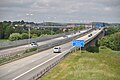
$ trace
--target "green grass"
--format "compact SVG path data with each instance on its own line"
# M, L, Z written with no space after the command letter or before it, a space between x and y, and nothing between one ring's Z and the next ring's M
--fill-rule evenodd
M10 40L6 39L0 39L0 42L8 42Z
M43 76L40 80L120 80L120 51L113 51L107 48L99 48L100 52L98 53L92 53L84 51L82 51L82 54L78 52L74 53L73 53L68 56L62 61L52 70L47 74Z

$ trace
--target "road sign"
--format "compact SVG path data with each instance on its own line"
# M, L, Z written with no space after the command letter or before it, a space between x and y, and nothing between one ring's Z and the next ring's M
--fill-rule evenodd
M72 46L83 47L84 47L84 40L73 40L72 42Z
M103 25L103 23L98 23L97 22L96 27L102 27Z

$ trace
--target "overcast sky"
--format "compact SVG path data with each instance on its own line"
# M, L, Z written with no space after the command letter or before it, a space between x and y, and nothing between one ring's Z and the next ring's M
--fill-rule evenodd
M120 0L0 0L0 21L7 20L15 21L17 20L21 20L37 22L41 22L45 21L45 22L49 21L58 22L91 22L95 21L106 22L120 22ZM27 14L34 14L32 15L25 15Z

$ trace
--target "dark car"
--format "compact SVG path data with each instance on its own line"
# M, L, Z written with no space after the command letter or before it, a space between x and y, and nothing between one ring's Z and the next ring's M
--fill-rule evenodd
M93 34L89 34L88 37L91 37L92 35Z

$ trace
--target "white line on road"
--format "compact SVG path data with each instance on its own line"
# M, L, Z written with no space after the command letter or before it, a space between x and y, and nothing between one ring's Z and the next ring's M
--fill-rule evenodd
M11 80L15 80L19 78L33 70L41 66L46 63L59 56L60 55L65 54L63 53L69 50L67 50L65 51L64 52L57 55L53 57L42 63L38 65L27 71L14 78ZM73 48L73 47L72 46L72 48ZM70 49L71 49L71 48L70 47Z
M14 78L11 80L15 80L26 74L35 69L39 67L53 59L59 56L60 55L65 54L63 53L69 50L64 51L64 52L57 55L44 62L38 65L27 71ZM72 46L72 48L73 48L73 47Z

